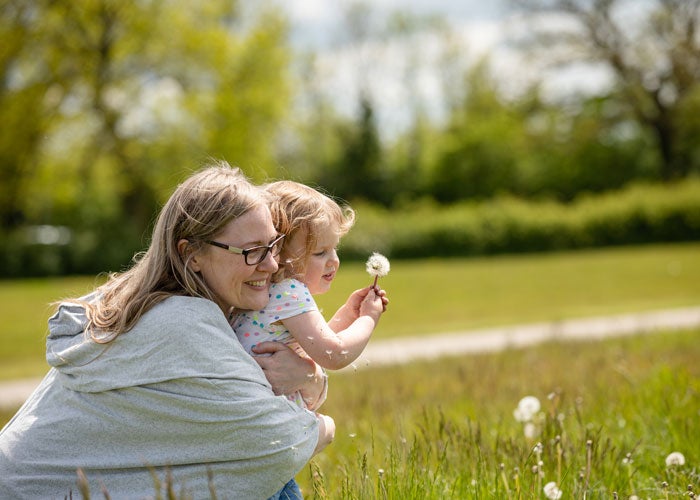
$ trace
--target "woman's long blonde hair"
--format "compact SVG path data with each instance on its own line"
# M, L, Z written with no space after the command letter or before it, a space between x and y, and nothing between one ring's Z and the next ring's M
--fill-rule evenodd
M278 233L285 235L285 245L281 253L279 270L272 279L276 281L286 278L302 276L305 272L305 264L317 242L317 237L321 229L330 228L340 237L348 233L354 223L355 217L355 211L348 205L340 205L328 196L313 188L293 181L284 180L267 184L262 187L269 195L269 204L273 222ZM294 236L299 233L306 236L303 254L292 256L285 249Z
M238 168L233 168L223 161L217 161L192 175L177 187L159 214L148 250L134 258L135 264L125 272L111 274L108 281L97 289L97 299L90 302L72 301L85 304L88 321L87 329L94 341L106 343L132 328L145 312L166 298L177 295L199 297L214 300L213 293L198 273L193 272L188 265L191 256L202 249L205 240L213 239L230 221L244 214L254 207L267 202L260 188L251 184ZM188 241L187 250L183 256L178 250L178 242L183 239Z

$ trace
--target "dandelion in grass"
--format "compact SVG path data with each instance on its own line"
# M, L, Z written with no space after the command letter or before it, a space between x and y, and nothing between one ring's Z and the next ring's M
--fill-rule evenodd
M533 420L540 411L541 407L539 399L533 396L526 396L519 401L517 408L513 411L513 415L516 421L523 423L523 429L526 439L533 440L538 436L539 430L536 424Z
M543 490L546 497L550 500L558 500L562 498L563 493L562 491L555 482L549 482L545 484Z
M677 466L681 466L685 464L685 456L681 453L676 451L671 453L666 457L665 462L667 467Z
M369 276L374 276L374 281L373 286L377 285L378 278L385 276L389 273L390 269L390 264L388 259L384 256L376 252L374 252L369 258L366 264L366 271L371 275Z
M513 413L515 419L519 422L531 422L536 414L540 411L541 407L539 399L533 396L526 396L520 400L517 407Z

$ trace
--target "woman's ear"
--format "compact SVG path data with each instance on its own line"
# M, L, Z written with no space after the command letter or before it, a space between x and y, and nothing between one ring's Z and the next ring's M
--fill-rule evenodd
M196 272L200 272L201 268L197 258L196 253L192 253L190 246L190 242L186 239L180 239L177 244L177 250L184 262L187 262L189 258L189 266L192 271Z

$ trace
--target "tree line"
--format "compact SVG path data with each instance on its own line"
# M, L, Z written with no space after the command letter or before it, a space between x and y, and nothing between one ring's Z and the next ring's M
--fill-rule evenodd
M436 123L414 100L405 104L413 110L409 127L387 140L377 119L377 99L370 82L363 82L354 116L342 115L333 104L335 96L319 88L312 55L296 53L289 40L289 20L269 3L168 0L123 2L119 0L0 0L0 30L5 47L0 52L0 240L4 263L0 276L118 270L144 242L154 214L174 185L212 156L239 166L255 181L284 177L309 183L350 202L368 201L394 211L425 200L445 205L502 196L572 202L583 193L607 192L641 181L668 182L700 174L700 46L697 35L699 0L656 0L633 29L620 14L620 0L516 0L511 7L523 13L523 28L513 44L548 64L595 63L607 69L611 82L606 92L551 100L543 81L534 81L515 96L506 93L492 71L488 56L473 61L447 43L440 63L449 97L445 119ZM408 40L427 31L446 41L451 36L447 23L396 13L377 28L369 5L354 3L346 11L348 43L358 45L390 36ZM570 23L542 23L553 15L566 16Z

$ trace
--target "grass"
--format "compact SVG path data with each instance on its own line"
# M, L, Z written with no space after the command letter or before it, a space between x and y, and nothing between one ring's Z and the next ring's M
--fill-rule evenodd
M530 255L392 262L392 269L389 275L381 279L381 284L389 293L391 302L389 310L382 319L374 338L382 338L421 335L502 325L696 305L700 304L700 244L661 245ZM96 277L80 277L0 281L0 302L3 306L3 321L0 325L0 380L41 375L45 372L44 343L47 330L46 322L52 311L51 302L87 292L95 285ZM371 283L362 263L349 262L342 265L331 292L316 298L328 317L344 300L350 291Z
M700 331L667 332L595 342L551 343L520 350L332 374L329 397L322 410L336 419L336 439L297 476L307 499L395 499L399 500L488 499L543 499L545 485L553 481L563 493L562 498L593 499L641 498L646 499L692 498L690 494L700 491L700 402ZM515 420L513 410L524 395L537 396L543 406L532 420L537 434L529 438L524 432L524 424ZM685 465L666 466L666 456L679 451L685 458ZM166 498L181 498L176 492Z
M562 498L685 498L700 490L700 363L700 329L685 332L667 332L595 342L549 343L525 349L331 374L329 397L322 410L337 420L336 440L297 476L308 498L351 499L544 499L543 486L553 480L563 492ZM377 338L485 327L495 325L695 305L700 304L700 244L686 244L614 249L543 255L392 263L392 271L381 283L391 294L390 310L380 324ZM0 283L0 298L7 311L0 332L0 379L18 373L43 374L43 339L50 301L88 291L96 280L89 278L14 281ZM348 291L369 282L361 263L345 264L331 293L318 301L328 312L341 303ZM526 437L524 424L515 420L513 412L520 399L528 394L539 398L543 408L532 420L535 436ZM675 450L685 455L685 466L667 466L664 459ZM12 413L0 414L0 423L9 419Z
M355 499L388 498L403 499L544 498L543 486L553 480L563 492L563 498L680 498L688 495L688 488L700 492L700 363L700 329L688 332L664 333L591 343L551 343L533 348L491 354L332 374L329 397L322 410L337 420L336 440L298 476L308 498ZM542 411L533 419L538 435L526 438L523 425L512 416L520 398L532 394L542 402ZM665 458L677 450L687 459L684 466L666 467Z

